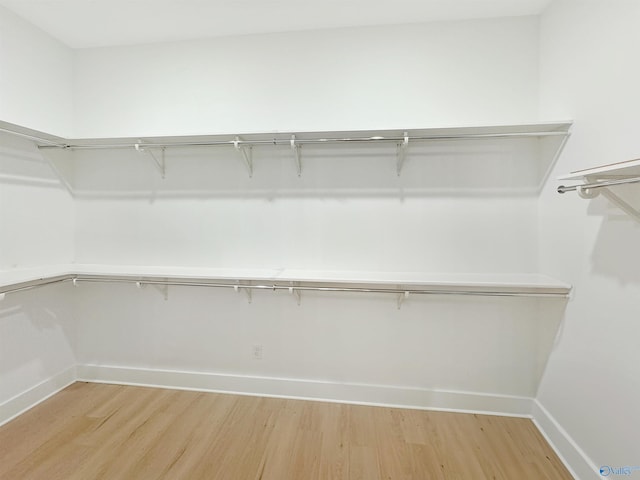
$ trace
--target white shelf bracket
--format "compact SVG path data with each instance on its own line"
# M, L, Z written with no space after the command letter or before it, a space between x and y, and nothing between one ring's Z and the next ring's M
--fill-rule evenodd
M296 143L295 135L291 135L290 144L297 170L298 177L301 177L302 170L302 166L300 154L300 145Z
M237 292L244 291L247 297L247 300L250 305L252 302L252 292L251 288L242 288L242 286L238 285L234 285L234 291Z
M398 294L397 299L397 309L400 310L402 305L405 300L409 298L410 293L409 291L405 291Z
M253 174L252 146L244 146L240 145L241 141L239 137L236 137L233 143L236 150L241 154L249 173L249 177L252 178Z
M603 188L600 193L611 202L637 221L640 221L640 211L625 201L623 199L608 188Z
M289 293L291 293L296 299L298 307L301 303L301 291L296 289L293 287L289 287Z
M163 179L167 178L166 177L165 149L165 147L161 147L161 157L159 160L152 150L144 146L139 143L135 143L134 147L137 151L143 153L147 153L153 160L156 167L162 178Z
M406 151L409 143L409 139L408 132L404 132L404 138L403 142L397 145L397 175L400 176L405 161L406 155Z
M169 285L167 284L152 284L153 287L160 292L163 296L165 301L169 300L168 299L169 291Z
M136 288L140 290L148 285L150 285L154 288L161 293L165 301L169 300L168 299L169 289L169 283L164 284L156 283L146 283L142 281L136 281L135 284Z

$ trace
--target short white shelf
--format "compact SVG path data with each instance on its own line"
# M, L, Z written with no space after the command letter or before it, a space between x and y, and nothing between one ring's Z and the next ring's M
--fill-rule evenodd
M582 198L591 199L601 194L628 214L640 222L640 203L635 199L623 198L621 192L623 185L640 184L640 158L627 161L619 162L577 171L558 177L559 181L580 181L584 183L568 186L562 185L557 188L559 193L564 193L575 190Z
M640 158L626 161L575 171L557 178L560 180L577 180L593 178L604 179L610 179L636 177L640 176Z

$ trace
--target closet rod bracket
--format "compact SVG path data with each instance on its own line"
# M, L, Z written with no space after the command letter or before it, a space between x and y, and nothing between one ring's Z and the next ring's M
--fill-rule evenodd
M301 177L302 170L302 166L300 152L300 144L296 143L296 139L295 135L291 135L290 144L297 170L298 177Z
M163 295L165 301L169 300L168 299L169 293L169 287L168 283L160 284L162 283L155 283L151 285Z
M289 287L289 293L291 293L296 299L298 307L299 306L301 305L301 292L300 290L295 288L296 287Z
M241 290L245 292L247 299L248 303L251 304L252 302L252 291L250 286L243 288L242 285L238 284L233 286L235 292L239 292Z
M241 155L244 160L246 166L249 174L249 177L252 178L253 174L252 146L241 145L241 140L237 135L233 143L234 147Z
M406 157L406 152L409 142L409 137L408 132L404 132L404 138L402 142L397 144L397 166L396 164L397 175L400 176Z
M160 174L162 179L166 179L166 172L165 153L166 147L160 147L161 151L161 155L159 159L154 152L149 148L149 145L142 145L142 141L140 139L138 143L134 144L135 150L141 153L145 153L149 155L153 160L157 170Z
M397 309L400 310L402 305L403 304L405 300L409 298L410 293L409 291L405 291L400 293L399 293L397 297Z

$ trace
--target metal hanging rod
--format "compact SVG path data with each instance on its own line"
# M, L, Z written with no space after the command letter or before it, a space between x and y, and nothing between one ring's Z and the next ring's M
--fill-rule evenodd
M518 291L505 291L459 290L426 289L404 288L377 288L355 287L316 286L302 285L298 286L280 283L270 284L251 284L204 282L180 281L146 280L112 277L87 277L79 276L74 278L74 283L86 282L95 283L129 283L143 285L179 286L224 288L262 290L284 290L332 292L377 293L403 294L401 293L428 295L451 295L505 297L533 297L542 298L546 297L565 298L569 295L563 293L541 293Z
M10 129L0 127L0 132L6 133L28 139L39 143L43 143L47 144L43 146L39 146L39 148L45 147L52 148L66 148L68 144L52 140L33 134L25 133Z
M70 281L75 285L82 282L93 283L121 283L142 285L226 288L249 290L273 290L335 292L370 293L399 294L438 295L505 297L562 298L567 298L569 293L557 292L550 292L540 293L525 291L516 291L460 290L429 288L392 288L333 286L325 285L293 285L289 283L263 283L259 284L241 283L170 280L159 280L139 278L127 278L115 276L88 276L69 274L48 278L43 278L4 287L0 287L0 295L34 289L43 286Z
M567 136L569 132L561 131L545 131L543 132L516 132L494 133L473 133L420 135L410 136L380 136L358 137L304 138L296 137L295 143L299 145L305 144L354 143L379 142L403 142L407 140L411 141L446 140L467 139L490 138L561 136ZM245 146L269 146L274 145L291 146L291 138L281 138L246 140L239 139L231 140L205 140L181 141L157 143L136 141L117 143L91 144L79 144L69 143L63 144L51 142L51 145L42 145L38 148L62 148L78 150L105 149L188 147L228 146L232 147Z
M585 190L602 188L612 186L626 184L636 183L640 183L640 177L630 177L632 178L616 179L583 184L579 185L567 186L562 185L557 188L557 192L563 194L570 191L575 191L579 189Z
M34 289L43 286L59 283L70 281L72 280L72 276L61 276L48 279L39 279L34 281L26 282L22 282L18 284L12 285L5 287L0 287L0 295L4 296L5 294L10 293L15 293L19 292Z

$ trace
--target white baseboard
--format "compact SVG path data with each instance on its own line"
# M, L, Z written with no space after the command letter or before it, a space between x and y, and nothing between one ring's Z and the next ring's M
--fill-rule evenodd
M76 368L73 366L47 379L33 387L0 404L0 426L6 423L60 391L76 381Z
M533 401L532 414L533 421L542 434L575 478L581 480L591 480L602 479L603 477L599 475L599 469L591 460L572 438L543 406L537 399Z
M486 394L470 392L445 391L403 387L278 378L209 373L176 371L92 365L78 365L77 370L78 380L83 381L157 387L250 395L278 397L371 405L380 405L407 408L427 409L521 417L530 417L533 399L525 397Z

